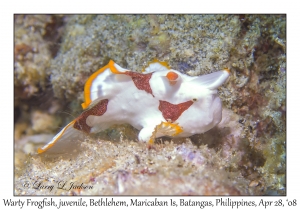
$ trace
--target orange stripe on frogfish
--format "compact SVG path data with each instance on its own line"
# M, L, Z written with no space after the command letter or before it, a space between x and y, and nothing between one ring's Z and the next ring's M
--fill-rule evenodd
M118 71L114 64L116 63L112 60L111 59L108 65L109 66L112 73L117 74L124 74L124 72L122 72Z
M224 71L228 72L230 75L230 69L226 67L225 69L224 67Z
M108 66L110 65L107 65L101 68L90 76L86 82L84 88L84 98L85 102L81 104L83 109L85 109L89 106L92 101L91 100L90 93L91 95L91 89L90 91L93 82L97 76L103 72L110 67Z

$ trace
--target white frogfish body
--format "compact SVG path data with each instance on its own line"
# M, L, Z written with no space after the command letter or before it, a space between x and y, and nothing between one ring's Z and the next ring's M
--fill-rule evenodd
M163 136L182 137L187 137L199 133L205 132L217 125L222 120L222 105L221 101L217 95L217 88L224 83L230 74L228 69L223 70L206 75L193 77L183 74L178 71L169 68L164 62L160 62L156 60L148 65L141 74L123 68L111 61L105 66L90 76L85 85L84 90L84 94L85 102L81 104L84 110L81 115L67 125L47 144L43 147L38 149L38 153L45 152L51 148L51 151L60 151L64 148L81 134L97 133L113 125L128 123L140 130L138 137L140 141L145 141L152 144L155 138Z

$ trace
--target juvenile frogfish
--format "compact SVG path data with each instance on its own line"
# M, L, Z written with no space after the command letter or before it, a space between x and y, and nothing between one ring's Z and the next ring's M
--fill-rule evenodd
M156 60L152 62L140 73L122 68L111 60L108 64L91 75L86 82L84 89L84 103L82 103L83 113L68 124L46 145L38 149L38 153L42 153L48 150L54 151L67 147L81 134L97 133L113 125L128 123L140 131L138 135L138 139L152 144L154 139L162 136L181 137L187 137L205 132L217 125L222 120L222 104L220 99L217 94L217 88L225 82L230 74L228 69L221 70L207 75L193 77L183 74L176 70L171 69L166 63Z

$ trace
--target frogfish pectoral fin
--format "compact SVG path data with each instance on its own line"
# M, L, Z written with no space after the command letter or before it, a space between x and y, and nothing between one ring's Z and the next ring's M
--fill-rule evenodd
M155 137L166 136L172 136L172 137L176 136L182 132L183 130L183 128L176 123L166 122L161 122L160 124L156 126L154 131L153 134Z
M64 152L68 150L69 147L70 149L70 145L74 139L78 139L79 136L83 135L83 133L73 127L75 120L74 120L71 122L62 129L58 134L54 136L52 140L44 146L40 148L38 148L37 153L40 154L45 152L51 149L52 152L57 153Z
M183 128L177 124L176 123L166 122L162 122L158 125L156 125L154 129L148 128L143 128L140 133L139 136L139 140L146 141L150 144L153 144L156 138L163 136L169 136L174 137L183 132Z

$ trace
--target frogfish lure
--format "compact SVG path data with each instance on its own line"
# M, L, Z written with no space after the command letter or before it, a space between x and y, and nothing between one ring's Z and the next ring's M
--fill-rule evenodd
M170 68L166 63L156 60L152 62L140 73L128 70L121 67L111 60L108 64L91 75L86 82L84 89L84 103L82 103L83 113L68 124L46 145L38 149L38 153L42 153L48 150L56 150L67 146L81 134L97 133L113 125L128 123L140 131L138 137L139 141L145 141L152 144L157 137L165 136L178 137L186 137L208 131L219 123L222 118L222 104L220 99L217 95L217 88L225 82L230 74L228 69L221 70L207 75L191 77Z

